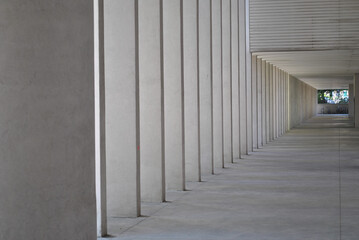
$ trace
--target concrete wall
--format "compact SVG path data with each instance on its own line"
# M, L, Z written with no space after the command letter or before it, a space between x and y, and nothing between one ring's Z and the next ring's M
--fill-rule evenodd
M275 66L253 55L252 60L252 90L255 89L252 93L252 114L253 136L256 135L253 142L253 147L258 148L279 137L286 133L289 129L294 127L316 114L317 90L292 76Z
M349 104L316 104L316 114L339 114L344 111L343 115L344 114L348 114L349 108Z
M305 120L315 115L317 102L316 103L317 97L317 90L292 76L289 76L289 113L290 117L289 122L290 129L298 125Z
M0 91L0 167L0 239L12 240L25 239L80 239L96 239L95 169L94 97L94 45L93 4L86 0L71 1L67 0L54 2L45 0L30 1L12 0L1 0L0 5L1 38L0 51L1 86Z
M354 118L354 108L355 110L354 101L354 84L349 84L349 98L348 109L348 113L350 118Z

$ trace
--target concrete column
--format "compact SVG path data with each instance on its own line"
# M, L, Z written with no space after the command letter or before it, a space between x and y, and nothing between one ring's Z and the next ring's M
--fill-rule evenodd
M278 115L278 136L280 137L282 134L281 130L282 128L282 70L279 69L278 75L279 73L278 82Z
M140 107L140 123L141 175L141 193L143 201L154 202L160 202L165 200L165 176L164 153L164 133L163 124L164 120L163 93L162 45L161 24L162 19L161 0L138 0L138 7L139 35L139 61Z
M201 181L200 172L200 155L199 146L200 142L199 133L199 94L198 61L198 1L188 0L183 0L183 46L184 90L184 99L185 133L185 172L186 180L191 181Z
M266 110L266 124L265 122L266 128L266 143L269 143L271 139L271 113L270 115L271 109L271 73L271 66L267 61L266 63L266 104L265 102Z
M163 0L163 63L164 85L164 102L165 150L166 188L170 190L185 190L185 171L184 148L184 117L183 112L184 102L183 91L182 44L182 0Z
M223 93L222 70L222 0L212 0L211 25L212 23L212 65L213 87L213 148L214 168L224 168L223 136Z
M286 72L283 71L282 74L282 135L285 134L285 115L286 117L285 113L286 109L285 102L285 76Z
M274 139L278 138L278 69L279 68L275 67L273 69L273 137Z
M267 129L266 123L267 119L266 104L266 97L267 87L266 85L267 81L266 68L267 64L265 60L264 62L262 59L261 63L262 71L261 75L262 85L262 97L261 99L262 101L261 105L262 109L261 107L262 114L261 112L262 120L262 145L265 145L267 142L266 138L267 138Z
M317 89L314 89L313 87L313 99L312 103L313 105L312 116L316 116L316 110L317 100L318 102L317 97Z
M273 79L274 68L272 64L270 64L270 70L269 75L270 79L270 90L269 94L270 100L269 98L270 105L269 109L270 117L270 122L269 120L270 126L270 141L274 140L274 77Z
M278 100L279 104L279 136L282 136L283 132L282 134L282 121L283 123L282 118L283 106L282 102L283 104L282 95L282 85L283 71L281 70L279 70L279 82L278 86L279 90L279 102Z
M282 134L282 70L279 69L278 87L278 96L279 112L279 124L278 126L279 138Z
M222 93L223 101L223 143L224 161L227 163L233 163L232 133L232 86L231 53L231 0L222 0L222 69L223 95Z
M251 78L252 72L252 55L250 51L249 22L249 0L245 0L245 20L246 30L245 34L246 40L246 86L247 108L247 143L248 141L247 148L247 152L253 152L253 130L252 132L253 125L252 116L251 112L253 108L252 99L252 76Z
M304 88L304 95L303 93L304 102L306 102L305 106L303 106L304 110L304 120L308 119L308 113L309 107L311 103L309 96L309 92L308 85L304 83L303 82Z
M43 0L31 1L1 0L0 5L1 39L0 50L1 87L0 92L0 167L0 239L8 240L29 239L50 239L54 240L67 239L96 239L95 161L94 102L94 12L93 3L85 0L74 1L47 1Z
M282 74L282 70L279 69L278 72L278 103L278 136L279 138L282 134L281 133L281 128L282 120L281 116L282 110L281 91L281 84Z
M280 137L280 126L281 122L280 117L281 108L280 99L280 85L281 71L278 67L277 70L277 77L276 82L277 88L276 86L277 92L276 96L277 114L277 124L276 122L277 130L277 138Z
M282 135L285 134L285 124L286 126L285 119L285 115L286 117L285 113L286 109L285 102L285 76L286 72L283 71L282 74Z
M349 109L348 107L349 111L349 117L352 118L354 117L354 84L349 84Z
M262 60L258 58L257 59L257 94L256 92L257 98L257 128L258 126L257 135L257 148L263 146L262 137L262 94Z
M251 111L252 117L252 143L253 149L257 149L258 147L258 114L257 95L257 57L253 55L251 61L252 59L252 64L251 71L252 69L251 80L251 85L252 93L251 91L252 103Z
M287 131L287 112L288 108L287 103L287 74L288 73L284 72L283 77L283 109L284 109L283 114L283 133L284 135Z
M355 128L359 128L359 73L356 73L354 76L354 108ZM358 96L358 100L357 98Z
M286 130L289 131L291 127L290 126L290 120L291 122L290 115L291 111L290 100L291 96L290 95L290 75L288 74L286 74L286 106L287 104L286 109L287 109L286 118L287 116L286 122L287 120L287 125Z
M107 215L110 217L136 217L140 215L140 162L138 148L139 139L138 125L139 121L138 102L137 47L137 24L136 19L137 5L135 0L126 0L122 1L112 0L106 0L104 3L104 29L105 83L106 152L107 194Z
M200 117L201 159L201 174L213 174L214 167L213 164L213 134L212 130L213 118L212 81L211 58L211 0L199 0L199 70L200 92Z
M239 109L239 100L240 102L239 93L239 50L238 19L239 18L238 11L238 0L231 0L231 58L232 80L232 138L233 154L233 158L236 159L240 158L240 130Z
M275 138L278 138L279 136L279 100L279 70L276 66L275 73L275 104L274 102L275 106Z
M238 5L238 10L239 16L238 20L239 36L239 77L240 83L239 81L240 95L239 94L240 101L240 129L241 155L248 154L247 141L247 106L246 85L246 34L246 26L245 22L246 22L245 0L239 0Z
M278 137L282 136L281 135L281 113L282 109L280 108L282 108L281 99L281 80L282 70L280 69L278 69L278 81L277 85L278 91L277 97L278 96L277 100L278 108Z
M94 63L95 82L94 86L95 90L95 147L96 193L97 223L97 236L103 237L108 235L107 228L107 194L106 190L107 186L106 181L106 150L105 139L106 135L105 100L104 61L104 6L102 0L94 0L94 53L95 65Z
M304 107L305 104L303 104L304 100L304 84L301 80L299 84L300 86L300 100L299 104L300 110L300 119L299 123L301 123L305 117L304 118L305 114L303 113L305 113L304 109L305 105Z

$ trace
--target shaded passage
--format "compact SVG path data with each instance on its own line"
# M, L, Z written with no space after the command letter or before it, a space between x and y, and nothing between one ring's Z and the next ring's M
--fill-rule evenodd
M302 240L315 239L338 240L357 239L359 232L357 225L359 221L359 130L350 127L352 122L345 116L321 116L309 120L300 126L243 159L236 159L234 164L229 164L216 175L205 177L202 183L188 183L189 192L168 192L169 202L158 204L145 204L142 211L145 217L137 218L123 218L109 219L110 232L115 233L117 239L233 239L254 240L265 239Z

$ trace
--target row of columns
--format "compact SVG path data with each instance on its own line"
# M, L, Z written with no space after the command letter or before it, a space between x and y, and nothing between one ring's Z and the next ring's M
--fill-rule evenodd
M98 207L99 218L98 223L99 235L106 235L106 211L109 217L136 217L141 215L140 201L151 202L162 202L166 200L166 190L186 190L186 181L201 181L203 176L213 174L219 169L284 134L290 127L288 113L289 105L289 75L275 66L249 53L248 36L247 2L243 0L109 0L98 2L98 17L97 33L101 35L96 50L99 57L104 56L104 61L98 60L97 70L98 88L98 107L97 111L100 115L97 125L97 166L103 171L97 171L97 186L101 188ZM107 198L107 212L103 205Z
M247 142L248 135L243 138L241 132L246 133L249 126L247 110L252 108L245 100L251 97L250 82L247 78L247 69L251 63L246 63L246 38L241 36L246 36L246 2L242 0L146 0L96 1L95 8L99 20L95 22L96 34L100 34L95 50L98 57L104 56L104 61L97 60L97 112L100 116L97 121L97 193L99 218L98 223L99 235L106 235L106 214L111 217L135 217L141 214L140 201L159 202L166 201L165 190L185 190L185 181L201 181L202 176L215 173L216 169L223 168L225 163L232 163L234 159L253 150ZM244 109L239 108L243 100L246 104ZM241 123L240 115L245 117L245 124Z
M305 117L313 116L315 107L315 89L307 85L310 90L302 92L298 95L302 96L307 93L310 94L310 102L301 103L300 101L294 100L290 97L291 93L291 86L297 84L305 85L304 83L294 78L284 71L263 59L257 57L253 54L252 59L252 76L251 74L252 98L251 112L252 118L252 142L251 142L253 149L257 149L281 136L291 128L295 126L291 121L290 111L294 102L304 107L305 104L311 105L312 113ZM303 100L304 96L299 99Z
M290 96L289 97L289 106L288 111L290 120L289 121L289 128L292 128L298 125L307 119L311 117L316 115L317 95L317 90L309 85L299 80L293 76L289 75L289 82L290 82L288 91Z
M99 17L98 33L103 32L103 49L100 42L97 51L104 50L104 65L100 64L98 73L99 85L103 87L104 105L99 104L99 111L106 123L105 127L99 125L99 129L105 130L105 154L98 154L98 161L104 165L103 159L106 154L106 170L97 174L107 174L107 189L99 193L107 196L107 210L109 216L127 216L134 217L140 215L140 201L158 202L165 201L165 189L178 190L185 190L185 180L200 181L202 175L214 173L216 168L224 166L224 162L233 162L233 158L239 158L239 102L238 53L239 45L245 45L238 40L239 25L246 25L239 22L239 6L237 0L201 0L197 1L183 0L170 1L154 0L141 1L131 0L117 1L99 1L99 11L103 10L103 23ZM233 146L233 121L236 125L236 146ZM97 151L101 153L103 144L99 143ZM237 109L236 115L231 114L233 107ZM234 105L232 96L236 96ZM98 181L104 181L99 176ZM244 74L241 81L245 81Z
M186 180L200 181L202 177L239 158L279 136L291 125L292 93L292 80L285 73L269 63L251 56L248 46L248 2L243 0L97 0L93 4L85 0L56 2L41 0L34 1L2 0L0 4L0 21L3 25L0 64L1 70L0 107L0 166L0 239L25 239L31 237L35 239L94 239L96 234L96 196L99 235L106 235L106 215L113 217L126 216L135 217L141 214L141 201L161 202L166 199L166 189L184 190Z

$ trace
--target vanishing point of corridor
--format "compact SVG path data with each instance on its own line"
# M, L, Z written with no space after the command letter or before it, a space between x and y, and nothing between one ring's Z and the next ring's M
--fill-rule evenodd
M350 240L358 239L359 231L357 224L359 220L358 204L359 200L359 130L352 127L352 123L346 116L332 115L312 118L281 137L242 159L236 160L234 164L229 164L217 174L205 177L202 183L188 183L188 192L168 192L168 203L147 204L143 205L143 218L115 218L109 220L109 230L117 235L117 239L169 239L182 240L198 239L209 240L226 239L257 240L267 239L274 240Z

